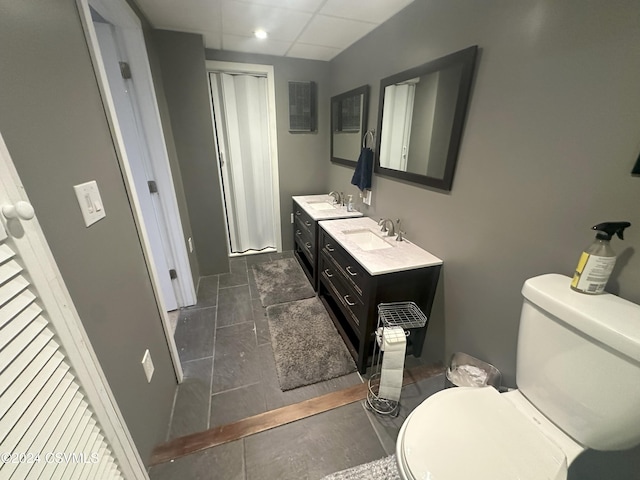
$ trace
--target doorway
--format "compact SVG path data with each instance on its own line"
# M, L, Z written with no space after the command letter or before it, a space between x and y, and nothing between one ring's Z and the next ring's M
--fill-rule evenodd
M103 100L142 245L177 378L182 381L182 371L168 312L196 304L196 294L181 222L148 59L140 22L125 0L78 0L79 7Z
M273 78L273 66L212 62L208 63L214 132L227 230L228 248L231 256L282 251L281 237L275 107L275 92Z

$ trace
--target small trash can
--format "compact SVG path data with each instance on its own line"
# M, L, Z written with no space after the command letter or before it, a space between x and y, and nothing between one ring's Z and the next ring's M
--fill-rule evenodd
M501 385L501 374L497 368L470 355L461 352L457 352L452 355L449 366L446 372L445 388L461 386L472 387L478 387L491 386L499 390Z

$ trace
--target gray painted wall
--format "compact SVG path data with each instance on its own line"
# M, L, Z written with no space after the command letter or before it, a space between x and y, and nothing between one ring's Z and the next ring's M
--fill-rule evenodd
M147 461L152 447L165 436L172 405L176 381L143 255L89 55L75 0L58 0L45 3L33 0L5 0L0 8L0 128L91 342L142 458ZM107 217L89 228L85 228L72 186L90 180L96 180L100 189ZM147 383L140 361L146 348L150 350L155 366L152 383Z
M640 304L640 179L629 176L639 150L640 98L637 86L640 77L639 32L640 3L636 1L594 2L540 0L527 2L440 0L418 0L331 61L331 96L365 83L371 84L370 125L376 125L380 79L477 43L481 49L452 192L441 192L378 176L373 179L373 205L364 212L373 217L401 217L409 239L445 260L430 323L424 358L447 361L452 352L463 351L490 362L502 370L506 384L514 386L517 334L521 300L520 290L525 278L552 271L571 276L581 250L592 241L591 225L608 220L629 220L632 224L623 241L613 240L613 248L620 254L608 290ZM570 466L569 479L583 480L635 478L640 470L640 447L624 452L585 452ZM348 189L351 169L332 165L329 176L330 185Z
M282 241L284 250L293 250L293 230L291 224L292 202L290 196L328 193L327 177L329 158L330 129L329 94L329 64L325 62L288 58L209 50L205 51L207 60L273 65L275 80L277 135L278 151ZM288 81L315 81L317 85L318 116L317 120L318 128L316 133L290 133L288 117Z
M161 30L155 30L151 35L157 53L179 166L179 174L182 180L200 272L202 276L228 272L229 267L224 217L218 170L216 162L208 86L205 68L204 46L202 35Z
M452 192L441 192L379 176L373 179L373 205L364 212L371 216L401 218L409 239L445 260L425 355L447 361L452 352L463 351L495 364L504 374L507 385L515 384L516 343L521 302L520 288L526 278L550 271L571 275L581 250L592 241L591 225L608 220L630 220L633 225L623 241L612 241L620 259L608 289L634 302L640 302L640 212L640 179L629 176L639 150L640 100L637 85L640 74L640 30L637 25L640 3L626 0L617 3L543 0L526 2L439 0L418 0L331 61L331 96L368 82L372 88L369 125L376 125L380 79L477 43L481 49ZM331 165L328 184L348 189L352 169Z
M188 239L193 237L189 212L187 204L186 195L178 158L168 106L165 94L159 57L153 41L153 29L145 26L144 33L146 46L153 78L156 96L170 165L183 234L184 242L188 255L192 278L197 289L200 273L200 269L198 261L198 251L194 248L193 253L188 250ZM138 12L139 17L144 18L142 14Z

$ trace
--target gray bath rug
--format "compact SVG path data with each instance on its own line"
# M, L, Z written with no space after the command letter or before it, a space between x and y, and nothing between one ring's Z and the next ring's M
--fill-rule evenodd
M321 480L400 480L396 462L395 455L393 455L365 464L361 465L326 476Z
M305 274L295 258L288 258L280 260L257 264L252 266L257 288L258 289L262 305L266 307L272 305L313 297L315 293Z
M335 328L322 303L316 297L298 301L270 306L266 309L278 378L282 390L284 391L345 375L356 370L355 364L342 339Z

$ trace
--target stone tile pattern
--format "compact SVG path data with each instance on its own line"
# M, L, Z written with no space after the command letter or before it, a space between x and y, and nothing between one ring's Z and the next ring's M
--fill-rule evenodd
M292 257L292 252L231 258L230 273L201 278L199 285L197 305L180 311L175 337L183 367L185 379L177 389L173 412L167 430L167 440L226 424L260 413L355 385L362 381L357 373L284 392L279 387L267 319L250 269L254 263ZM359 402L169 462L151 468L149 473L152 480L181 478L238 480L269 479L319 479L328 474L384 457L393 438L393 427L376 425L376 417L369 415Z

